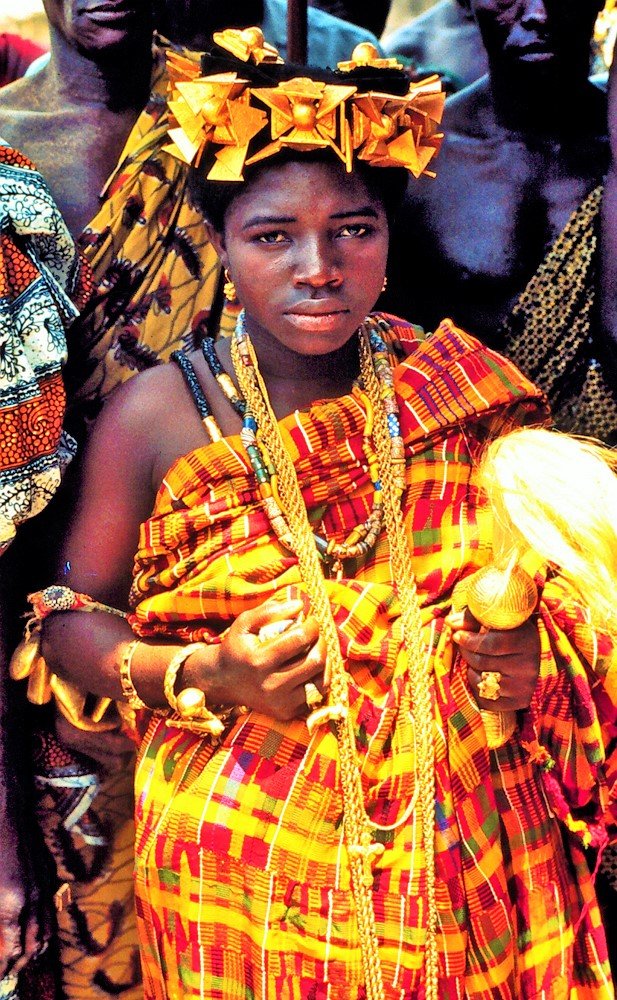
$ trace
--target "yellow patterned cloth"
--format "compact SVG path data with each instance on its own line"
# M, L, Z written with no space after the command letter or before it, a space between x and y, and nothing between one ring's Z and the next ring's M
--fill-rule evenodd
M107 183L98 213L78 241L95 274L95 293L81 319L72 331L67 372L67 389L77 416L94 417L107 393L134 373L167 360L174 350L194 346L205 333L222 268L208 237L203 216L187 189L187 168L162 149L167 141L168 115L166 104L167 77L165 54L166 42L155 47L155 62L150 100L134 126L116 168ZM225 308L214 332L230 333L235 324L237 310ZM197 54L182 50L184 55L197 59Z
M613 739L615 711L603 680L613 653L557 578L546 581L540 611L541 673L532 707L522 715L517 733L501 748L489 752L480 715L444 622L455 582L491 559L491 521L474 488L474 470L485 440L522 423L546 418L541 396L514 367L445 321L427 342L414 342L412 328L397 320L393 333L406 343L407 358L394 372L407 458L405 521L423 608L423 639L432 669L437 796L435 829L440 997L445 999L520 1000L543 997L606 1000L613 995L603 935L583 843L603 841L607 797L601 725ZM137 773L136 897L146 1000L199 998L273 1000L360 1000L365 996L348 860L343 840L337 742L329 727L310 735L302 719L285 725L253 712L233 723L219 746L153 718L139 753ZM350 702L366 807L384 852L374 866L373 897L386 1000L424 997L425 878L422 824L416 802L416 755L413 714L401 711L409 673L401 642L398 596L390 568L387 540L382 534L374 551L344 579L326 581L349 675ZM159 491L152 516L142 526L133 591L133 628L140 635L163 635L217 642L235 616L273 596L304 595L296 560L272 535L241 441L236 436L197 449L173 463ZM320 402L279 422L309 511L329 538L341 539L370 512L373 491L361 447L366 418L361 395Z

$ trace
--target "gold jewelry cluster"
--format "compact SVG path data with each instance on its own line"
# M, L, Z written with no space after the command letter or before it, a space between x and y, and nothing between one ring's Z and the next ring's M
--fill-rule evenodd
M379 68L397 68L396 60L379 58L375 47L365 43L355 49L350 61L338 64L342 84L329 84L301 76L272 87L255 87L234 71L202 77L197 63L177 53L168 53L170 129L166 150L186 164L199 166L206 150L215 155L207 176L210 181L242 181L245 167L269 158L285 148L308 151L331 148L350 172L356 159L381 167L404 167L415 177L432 173L430 165L444 137L439 128L445 100L437 74L410 86L405 96L371 91L359 92L356 85L344 83L344 75L359 66ZM229 29L213 36L218 45L245 62L282 62L274 48L266 44L259 28L241 30Z

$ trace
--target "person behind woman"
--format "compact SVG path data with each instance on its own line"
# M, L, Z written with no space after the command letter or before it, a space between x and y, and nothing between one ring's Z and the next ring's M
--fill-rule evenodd
M383 285L394 196L402 164L418 175L429 167L439 143L440 98L432 81L409 91L404 75L376 60L319 78L280 64L263 45L234 60L241 39L223 32L197 79L175 62L171 149L191 162L214 242L244 307L234 337L139 375L114 393L96 424L84 464L81 495L63 549L61 583L32 596L48 667L95 695L127 701L143 735L137 767L136 893L146 997L295 998L461 997L613 996L606 950L585 849L603 846L607 789L598 728L612 712L602 681L613 648L563 579L536 561L524 575L525 614L506 631L479 625L462 610L472 600L459 589L495 556L491 515L475 478L485 444L521 423L546 420L542 396L514 367L446 320L427 341L413 325L372 311Z

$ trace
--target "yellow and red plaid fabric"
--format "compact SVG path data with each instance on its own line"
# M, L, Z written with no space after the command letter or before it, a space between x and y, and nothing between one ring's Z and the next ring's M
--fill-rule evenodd
M474 487L474 469L485 440L524 422L545 420L542 398L513 366L446 322L425 342L413 340L412 329L395 320L394 333L406 343L406 357L394 373L408 460L404 515L423 607L424 643L432 664L437 788L436 848L441 997L511 1000L544 997L608 998L614 994L583 841L602 842L606 797L601 726L614 718L602 681L612 651L593 633L560 581L547 581L541 607L542 668L535 699L513 739L496 751L488 751L481 718L443 622L455 582L491 559L491 523ZM284 725L252 712L236 721L219 746L152 719L140 750L137 773L136 893L146 1000L199 997L307 1000L360 1000L365 996L349 870L343 839L336 739L328 729L309 734L302 720ZM399 710L408 672L401 642L398 600L385 537L350 578L326 581L349 673L350 701L367 808L385 852L376 864L373 894L386 999L423 998L423 952L426 929L424 849L417 799L414 717ZM142 527L133 591L133 626L140 635L161 634L217 642L236 615L272 596L304 594L295 558L279 546L262 511L255 482L238 437L197 449L172 465L160 489L152 516ZM361 446L365 417L360 396L354 392L340 399L323 401L280 422L310 514L331 537L342 538L370 509L372 491Z

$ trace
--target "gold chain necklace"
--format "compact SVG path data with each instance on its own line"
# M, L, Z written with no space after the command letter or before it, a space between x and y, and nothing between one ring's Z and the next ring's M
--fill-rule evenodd
M256 419L260 443L276 468L278 480L278 499L293 540L301 576L306 585L312 610L326 644L327 706L314 713L322 722L333 722L338 744L345 833L357 919L367 1000L384 1000L383 978L377 940L372 894L372 861L383 852L383 845L373 841L374 826L366 813L352 721L349 716L348 679L322 569L293 462L285 446L251 342L245 338L251 364L244 363L235 337L230 347L237 381L246 401ZM400 711L412 712L418 740L418 799L421 810L426 864L427 936L425 956L426 1000L437 1000L438 971L434 841L435 797L433 719L430 677L421 636L421 615L400 502L401 454L392 454L391 440L378 377L374 369L367 330L359 328L361 377L375 417L373 432L383 494L384 517L390 549L393 580L398 581L397 589L400 603L403 641L408 660L408 682Z

